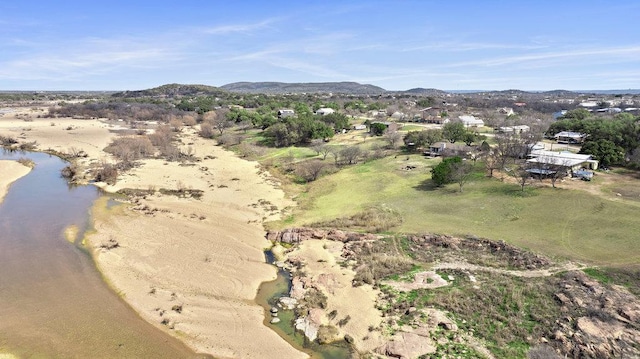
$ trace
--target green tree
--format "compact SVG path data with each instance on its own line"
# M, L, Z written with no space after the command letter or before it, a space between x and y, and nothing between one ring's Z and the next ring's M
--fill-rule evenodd
M406 145L413 144L414 148L418 148L426 146L430 146L434 143L442 140L442 131L439 129L426 129L428 130L416 131L410 131L404 136L403 140Z
M388 127L384 124L379 122L375 122L370 125L370 131L372 134L373 135L378 136L382 136L383 135L387 128Z
M443 126L442 133L443 137L451 143L454 143L458 141L462 140L464 135L467 131L463 123L461 122L448 122Z
M344 129L348 129L350 124L349 119L346 115L337 112L332 114L324 115L318 115L314 118L325 123L330 126L336 131L340 131Z
M583 108L578 108L573 110L567 111L567 113L558 119L571 119L582 120L587 118L591 116L591 114L587 109Z
M434 105L435 101L433 97L425 97L427 98L422 98L416 101L416 105L422 108L424 108L429 107Z
M435 143L442 140L443 137L442 130L438 129L429 129L421 131L420 137L426 146L430 146Z
M432 168L431 172L432 180L436 186L442 186L448 183L451 183L453 179L452 174L453 165L462 162L462 158L455 156L454 157L444 158L439 164Z
M461 140L468 146L470 146L477 140L478 136L476 133L470 131L466 131L462 136Z
M618 164L622 164L624 160L624 149L618 146L613 142L606 139L598 139L600 140L586 142L582 147L579 153L586 154L590 154L594 156L594 158L598 160L602 166L608 166Z

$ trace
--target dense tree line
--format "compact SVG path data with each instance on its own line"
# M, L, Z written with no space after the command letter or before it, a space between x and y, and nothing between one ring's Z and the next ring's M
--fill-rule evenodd
M571 131L583 133L587 135L586 142L582 145L581 153L586 153L591 154L605 166L612 165L623 165L640 146L640 118L627 113L618 114L611 118L607 118L588 116L588 112L581 110L569 111L564 117L550 126L546 134L552 136L562 131Z
M327 139L333 137L335 131L330 126L323 122L315 119L309 116L301 116L297 117L289 117L281 120L267 128L264 132L264 136L266 140L267 144L278 147L282 147L301 144L307 144L316 139Z
M121 119L139 121L156 121L167 122L176 117L182 117L185 113L171 108L166 105L161 105L146 103L135 103L119 101L109 102L102 102L89 101L81 103L64 103L59 107L53 107L49 108L49 116L56 117L73 117L96 118Z

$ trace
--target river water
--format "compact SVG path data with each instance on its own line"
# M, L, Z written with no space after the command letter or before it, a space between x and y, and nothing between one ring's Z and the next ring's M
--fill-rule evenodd
M256 302L264 308L265 312L265 325L269 326L284 339L295 348L304 352L310 355L311 359L341 359L350 358L352 350L348 344L344 341L336 343L322 345L315 342L310 342L303 333L295 328L295 315L293 311L289 310L279 310L278 317L282 320L276 324L270 324L271 316L270 309L273 307L278 307L277 303L281 297L289 295L291 287L290 273L279 267L277 277L274 281L262 283L257 293ZM270 263L274 263L274 255L269 251L265 251L266 262Z
M0 353L11 353L21 358L200 358L209 356L197 355L179 341L141 319L119 296L107 287L90 256L80 245L66 241L63 232L70 224L78 227L80 235L90 226L89 209L100 194L93 186L70 187L60 176L60 170L67 164L59 158L41 153L12 153L0 150L0 159L30 158L37 164L30 173L12 184L0 207Z

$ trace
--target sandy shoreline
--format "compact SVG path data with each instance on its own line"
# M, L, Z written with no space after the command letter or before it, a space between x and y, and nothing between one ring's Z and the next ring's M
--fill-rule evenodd
M4 197L8 191L10 184L29 173L31 169L30 168L12 160L0 160L0 203L4 198Z
M186 128L180 136L182 141L192 147L199 161L187 166L161 160L146 160L138 167L119 177L115 186L102 186L107 192L124 188L177 190L181 188L203 190L201 199L183 198L157 193L136 199L134 203L108 208L105 200L98 201L93 208L95 231L86 235L85 242L94 252L94 257L105 279L143 318L178 338L197 351L211 354L218 358L262 358L267 357L304 358L309 356L294 349L272 330L264 325L264 310L254 300L260 283L276 278L276 268L265 263L263 251L269 244L264 238L263 221L277 218L283 208L291 205L269 176L258 168L257 163L243 160L231 153L215 146L213 141L199 138L193 129ZM73 147L89 154L81 161L85 165L111 158L101 150L116 136L107 124L97 120L55 119L38 119L28 122L5 115L0 121L0 135L17 137L21 142L37 141L37 150L53 149L64 152Z

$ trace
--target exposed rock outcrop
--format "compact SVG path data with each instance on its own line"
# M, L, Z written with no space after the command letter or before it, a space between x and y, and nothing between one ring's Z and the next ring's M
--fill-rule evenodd
M274 242L278 242L292 244L312 239L324 239L334 241L344 242L368 240L374 240L378 238L378 236L373 234L365 233L347 232L335 229L326 230L311 228L306 228L291 228L280 231L269 231L266 236L267 239Z
M637 345L640 341L640 301L632 294L622 287L603 285L580 271L566 273L561 284L563 290L555 294L556 299L562 307L563 312L568 314L557 322L558 329L554 331L550 344L558 349L570 358L640 358L640 349Z

